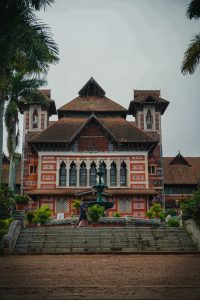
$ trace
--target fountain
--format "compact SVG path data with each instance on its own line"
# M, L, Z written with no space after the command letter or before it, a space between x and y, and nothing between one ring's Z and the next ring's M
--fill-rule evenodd
M87 206L91 206L97 204L95 205L103 206L105 210L112 208L114 204L108 201L104 201L103 198L103 192L106 187L107 189L107 187L104 183L102 178L103 174L102 167L101 163L99 163L99 167L98 170L96 174L98 179L96 185L93 186L97 193L97 200L95 201L86 202L87 204Z

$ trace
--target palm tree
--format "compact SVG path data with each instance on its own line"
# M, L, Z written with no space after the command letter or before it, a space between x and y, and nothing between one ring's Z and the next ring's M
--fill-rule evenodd
M188 73L193 74L199 64L200 60L200 34L196 34L193 38L191 42L185 52L181 67L181 71L184 75ZM189 5L186 14L189 19L196 19L196 20L200 18L200 1L198 0L193 0Z
M18 122L19 124L18 114L20 103L20 98L26 99L26 103L37 102L42 104L46 104L46 98L42 94L38 93L37 89L42 86L46 84L46 80L35 78L31 74L27 74L16 72L14 72L12 76L8 92L9 97L9 101L5 113L5 123L7 131L7 147L10 159L9 180L9 185L10 189L14 191L15 185L15 161L14 157L19 140L19 131Z
M42 8L46 9L47 6L54 2L51 0L5 0L0 2L0 157L0 179L1 181L2 163L3 126L3 118L5 102L8 98L8 93L9 85L12 75L15 70L25 72L33 72L38 73L42 72L47 73L50 63L54 63L58 62L58 48L51 36L49 29L45 24L39 22L33 10L39 10Z

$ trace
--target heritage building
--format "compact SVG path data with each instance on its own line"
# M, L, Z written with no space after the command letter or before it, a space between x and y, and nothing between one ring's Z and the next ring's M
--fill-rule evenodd
M30 206L37 207L46 204L53 210L54 216L61 212L66 216L71 216L74 212L72 201L76 199L83 199L94 200L95 196L93 186L96 182L96 172L101 162L104 172L103 180L108 187L104 193L104 197L114 202L114 208L109 211L109 215L116 211L124 215L132 215L136 217L145 217L145 213L148 208L155 193L160 193L160 199L164 199L164 184L162 155L161 117L170 103L160 97L160 90L134 90L134 98L130 103L128 110L105 96L105 92L92 77L79 92L79 96L61 107L56 111L55 102L51 99L50 90L41 90L48 100L48 105L30 104L24 102L21 107L24 117L23 149L22 166L22 192L28 194L33 200ZM49 122L49 117L58 113L58 121ZM135 122L126 121L127 114L135 117Z
M180 153L175 157L163 157L164 179L165 206L167 208L175 207L178 201L180 201L183 197L187 197L191 195L200 185L200 157L183 157Z

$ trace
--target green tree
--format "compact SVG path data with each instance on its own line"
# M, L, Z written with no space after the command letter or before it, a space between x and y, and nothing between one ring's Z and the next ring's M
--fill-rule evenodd
M3 185L0 189L0 219L5 218L5 219L10 217L12 207L15 205L14 195L12 191L7 187L3 187Z
M18 113L21 103L21 99L25 99L26 103L36 102L40 103L45 104L46 98L36 90L40 87L46 84L46 81L42 79L38 79L34 77L30 74L26 74L18 72L14 72L12 75L8 91L9 98L9 102L6 108L5 115L5 123L7 131L7 147L9 155L10 160L9 179L9 185L10 189L14 191L15 185L15 161L14 157L19 140L19 129L18 125L19 121L18 117Z
M51 0L5 0L0 2L0 156L0 179L1 181L2 163L3 128L3 120L5 101L8 100L8 89L12 75L14 70L25 72L35 72L33 73L47 72L50 63L56 63L58 60L58 48L51 36L52 36L47 26L39 21L34 12L43 8L45 8L55 1Z
M200 34L196 34L191 41L191 42L185 52L181 67L181 71L184 75L190 73L188 74L193 74L199 64L200 60ZM186 14L189 19L196 19L196 20L200 18L200 1L198 0L193 0L189 5Z

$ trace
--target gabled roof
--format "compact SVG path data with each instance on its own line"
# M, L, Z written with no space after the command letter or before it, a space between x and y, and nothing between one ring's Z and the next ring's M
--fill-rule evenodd
M145 104L152 104L156 106L156 107L160 109L162 115L164 113L166 109L170 102L160 97L160 91L158 90L134 90L134 99L130 102L129 109L129 113L135 115L138 108Z
M110 99L106 97L105 96L105 92L92 77L90 79L79 92L79 96L76 98L72 100L58 109L58 116L61 117L66 116L67 113L72 112L80 113L95 112L111 113L115 112L119 113L125 117L127 113L127 109L126 109L119 104Z
M180 151L177 156L173 158L171 162L170 161L170 165L186 165L191 167L191 166L188 162L186 158L183 157L180 153Z
M102 128L115 142L120 143L157 143L157 141L151 136L139 129L135 126L121 117L98 117L93 114L88 118L87 117L71 118L62 118L57 121L40 133L36 135L36 136L29 140L29 142L34 143L60 143L69 143L73 141L81 132L85 126L94 121L98 123Z
M184 156L179 157L179 153L176 157L163 157L164 184L189 184L196 185L200 184L200 157L182 157Z

